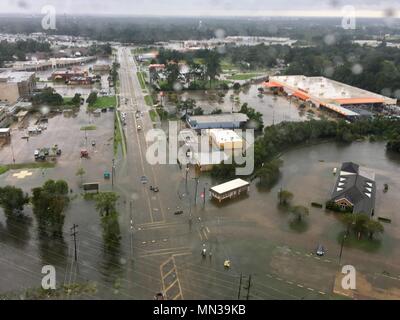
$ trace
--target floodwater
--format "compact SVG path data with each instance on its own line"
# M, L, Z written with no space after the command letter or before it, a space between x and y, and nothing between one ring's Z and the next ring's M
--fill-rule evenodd
M217 233L216 237L221 241L230 237L245 239L256 244L268 241L283 245L293 246L305 250L313 250L317 243L323 243L328 249L329 254L335 255L339 247L337 236L344 229L334 214L329 214L320 209L311 208L311 202L324 203L329 197L336 179L331 171L345 161L354 161L375 171L378 189L376 208L376 215L391 218L393 223L385 226L385 233L382 237L381 246L373 253L364 252L358 249L346 250L345 258L349 259L349 252L368 259L369 263L365 267L375 271L382 271L381 262L397 265L400 260L400 249L397 245L399 232L399 220L396 208L400 207L400 170L400 157L386 153L384 143L357 142L350 145L344 145L331 142L292 150L283 155L284 164L280 181L270 190L259 190L254 180L249 196L220 205L207 201L206 208L201 214L205 221L217 218L223 222L225 218L241 223L244 228L233 234ZM150 281L156 281L158 269L158 265L146 265L140 260L131 263L129 245L129 228L121 223L122 241L120 250L111 255L104 253L100 221L92 203L77 198L72 203L66 214L64 238L61 242L47 242L40 239L37 235L35 220L28 208L25 213L32 218L23 224L16 225L8 221L0 213L0 292L20 290L27 287L38 287L41 279L40 271L43 264L54 264L58 271L58 281L67 284L76 281L96 281L99 292L95 297L150 299L152 292L148 290ZM306 220L306 227L300 231L291 229L291 216L277 208L277 193L281 187L294 193L294 204L304 205L310 208L310 215ZM226 242L225 250L229 251L232 261L239 261L244 258L254 264L261 263L265 257L261 254L249 257L247 252ZM79 259L79 266L72 264L73 256L73 244L69 228L74 223L79 225L78 241ZM183 176L179 170L163 170L160 176L172 182ZM207 184L211 186L217 184L205 175L200 178L199 191ZM118 206L121 213L129 210L121 199ZM388 183L390 187L389 193L383 193L383 183ZM194 190L194 180L190 176L189 189ZM34 186L24 183L23 187L27 191ZM199 205L192 213L198 214L200 209ZM168 207L183 203L167 203ZM175 192L175 185L168 192ZM0 176L1 185L6 184ZM48 175L52 174L50 169Z
M264 125L266 126L286 121L304 121L312 118L319 119L315 114L308 113L300 110L295 102L281 96L275 96L268 93L260 95L258 90L263 84L254 84L240 88L239 92L229 90L225 92L221 91L210 91L206 92L200 91L186 91L182 93L180 98L183 100L190 98L196 100L198 106L202 108L206 114L211 112L216 109L220 109L226 113L239 111L243 103L246 103L257 111L263 114ZM168 109L173 109L173 103L166 98L166 105ZM224 92L224 97L218 96Z

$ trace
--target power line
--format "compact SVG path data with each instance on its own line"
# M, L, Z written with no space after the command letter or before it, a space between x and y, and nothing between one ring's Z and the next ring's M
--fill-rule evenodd
M76 237L77 233L76 228L79 226L77 225L75 223L71 229L71 236L73 237L74 243L74 257L76 263L77 261L77 241Z

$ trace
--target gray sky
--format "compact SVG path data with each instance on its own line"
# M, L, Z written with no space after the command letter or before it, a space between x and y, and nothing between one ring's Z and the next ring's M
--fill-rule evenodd
M398 0L281 0L158 0L35 0L1 0L0 13L40 14L42 8L46 5L52 5L56 8L57 14L101 14L124 15L189 16L301 16L342 16L343 7L351 5L355 8L357 16L379 17L396 14L399 18L400 4Z

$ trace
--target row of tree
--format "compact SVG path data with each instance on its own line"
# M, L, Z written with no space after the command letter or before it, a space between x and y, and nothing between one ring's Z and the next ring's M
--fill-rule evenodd
M47 180L41 187L33 188L31 197L21 189L13 186L7 186L0 189L0 206L3 210L7 219L17 224L24 216L24 207L30 203L32 205L33 213L37 221L39 235L41 239L58 240L63 239L63 231L65 216L65 212L70 202L69 191L69 187L66 181L62 180ZM111 250L118 247L121 239L118 218L118 213L116 209L116 203L119 197L114 192L103 192L94 196L96 210L99 212L103 234L104 246L106 250Z
M29 53L41 52L45 52L50 53L51 51L50 44L47 42L41 42L30 39L26 40L19 40L15 42L9 42L5 40L0 42L0 67L3 67L4 62L17 60L22 61L26 61L26 55Z

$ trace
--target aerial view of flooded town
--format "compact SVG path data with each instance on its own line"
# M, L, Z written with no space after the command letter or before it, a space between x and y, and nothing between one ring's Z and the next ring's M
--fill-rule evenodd
M400 292L400 5L395 1L386 1L385 6L365 1L299 1L293 8L289 1L264 5L249 1L204 2L203 8L195 1L97 1L96 7L89 1L7 1L0 9L0 299L11 300L99 300L399 300Z

